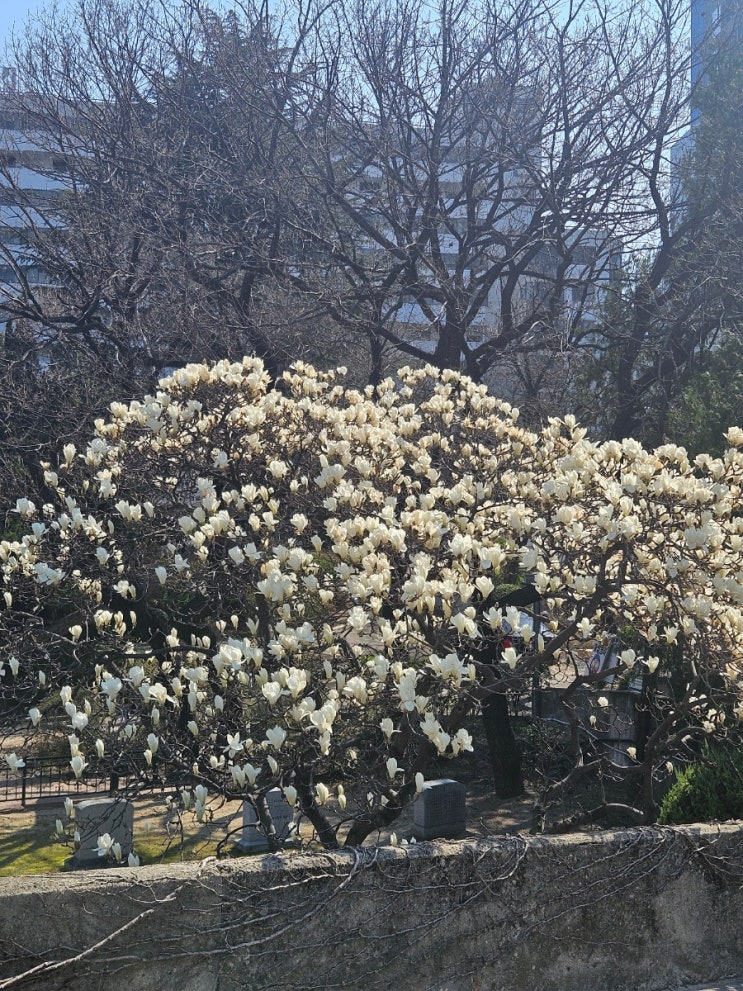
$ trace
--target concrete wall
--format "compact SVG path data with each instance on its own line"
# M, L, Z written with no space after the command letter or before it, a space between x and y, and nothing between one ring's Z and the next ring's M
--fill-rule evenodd
M115 870L0 880L0 988L151 991L305 991L328 988L367 991L644 991L743 973L743 825L714 827L632 830L554 838L509 837L485 841L431 842L408 848L365 849L331 854L265 856L174 867Z

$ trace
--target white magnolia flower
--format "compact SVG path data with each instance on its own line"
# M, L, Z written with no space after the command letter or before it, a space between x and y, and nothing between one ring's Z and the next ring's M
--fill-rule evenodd
M103 692L109 699L114 700L122 688L122 681L118 678L110 676L101 681L101 689Z
M577 629L578 631L584 639L590 637L594 629L594 625L587 617L583 617L577 625Z
M470 734L465 729L461 728L453 735L451 742L452 750L455 756L463 751L473 751L472 738Z
M27 517L33 516L36 511L36 506L32 501L26 498L18 498L14 511L22 516Z
M82 731L87 725L89 720L87 715L81 711L77 711L72 714L71 721L72 727L74 731Z
M270 682L266 682L262 687L262 693L272 707L275 704L283 693L281 685L272 681Z
M384 717L379 724L386 739L390 741L392 734L396 732L393 721L388 717Z
M223 748L230 758L234 758L243 748L244 744L241 740L239 731L234 734L227 734L227 745Z
M84 758L84 756L78 753L70 759L70 765L76 778L79 779L88 765Z
M266 740L268 744L276 750L280 750L287 737L286 731L278 725L266 730Z
M359 704L364 705L368 702L368 694L366 682L361 676L355 676L347 680L343 689L343 693L348 696L352 696Z
M512 671L516 668L519 658L519 656L514 647L507 647L503 652L503 660Z
M493 592L495 586L491 578L485 575L480 575L475 581L475 585L482 595L483 599L487 599L489 595Z
M388 776L392 781L398 773L403 773L403 769L399 767L396 758L391 757L386 760L386 767Z
M99 857L108 856L112 851L115 842L113 837L107 832L97 837L97 852Z
M260 774L261 770L254 767L251 763L246 763L243 768L247 781L252 788L255 785L257 778Z
M17 756L15 752L5 755L5 760L11 771L16 772L25 767L25 761Z

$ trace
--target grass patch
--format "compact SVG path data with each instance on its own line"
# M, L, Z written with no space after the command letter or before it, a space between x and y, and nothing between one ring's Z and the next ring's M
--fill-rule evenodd
M216 855L219 844L238 823L235 808L223 809L211 824L198 824L189 816L184 816L182 831L176 818L165 810L162 801L144 798L135 801L134 846L143 864L165 864L197 860ZM66 818L61 802L39 805L34 808L17 812L0 813L0 877L61 872L72 853L72 845L61 842L55 833L56 818ZM240 835L236 832L220 852L221 857L242 855L232 842Z
M54 839L53 822L51 830L34 823L16 829L9 820L14 817L6 816L0 824L0 877L55 872L60 871L70 852L68 848Z

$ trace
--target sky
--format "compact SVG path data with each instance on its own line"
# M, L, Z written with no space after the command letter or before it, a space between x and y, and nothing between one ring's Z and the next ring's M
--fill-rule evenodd
M43 0L0 0L0 52L9 38L14 22L17 29L22 27L27 15L46 5ZM63 2L60 6L64 6Z

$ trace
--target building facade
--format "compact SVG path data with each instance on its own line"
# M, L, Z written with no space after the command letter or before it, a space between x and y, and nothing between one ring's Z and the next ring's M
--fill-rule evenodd
M49 284L49 276L40 265L33 251L33 230L55 224L54 205L64 191L64 161L43 148L33 135L33 125L16 107L15 71L11 68L0 68L0 335L5 333L8 317L3 303L24 285L34 292L43 291L44 286Z

